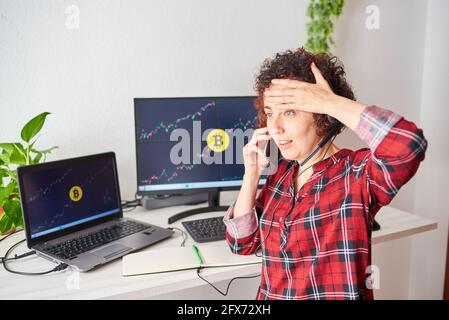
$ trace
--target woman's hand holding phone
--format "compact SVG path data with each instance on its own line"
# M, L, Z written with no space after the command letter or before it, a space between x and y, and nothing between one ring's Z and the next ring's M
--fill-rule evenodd
M243 151L243 155L245 171L245 175L250 176L258 180L264 170L268 167L269 163L270 163L266 153L266 148L268 145L268 141L272 138L269 134L268 129L264 127L255 130L253 135L250 141L244 146Z
M256 129L251 139L243 148L243 154L245 171L241 188L234 206L233 217L237 217L250 212L254 206L257 191L261 174L270 164L269 160L265 154L266 147L268 142L271 138L266 127L262 128Z

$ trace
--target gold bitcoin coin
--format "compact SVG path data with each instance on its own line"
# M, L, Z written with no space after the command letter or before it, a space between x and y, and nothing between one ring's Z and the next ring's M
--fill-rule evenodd
M83 191L82 191L81 187L77 186L73 186L70 190L69 192L69 196L72 201L77 202L81 199L83 195Z
M208 147L215 152L222 152L226 150L228 148L230 140L229 135L224 130L220 129L213 129L208 135L206 140L207 142Z

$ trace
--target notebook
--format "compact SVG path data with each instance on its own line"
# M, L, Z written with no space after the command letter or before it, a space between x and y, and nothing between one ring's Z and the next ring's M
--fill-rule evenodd
M236 265L258 264L262 262L261 258L254 255L238 255L231 252L230 248L226 245L196 245L204 263L199 263L192 246L157 249L129 254L122 258L122 275L127 276L156 273L191 269L195 269L199 267L214 267Z

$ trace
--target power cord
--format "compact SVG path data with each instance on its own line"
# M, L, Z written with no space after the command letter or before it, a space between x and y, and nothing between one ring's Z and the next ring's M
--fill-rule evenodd
M181 247L184 247L188 236L187 237L187 233L181 229L176 227L170 227L166 229L171 230L176 230L180 231L183 237L183 240L181 244Z
M133 210L139 206L143 205L142 204L142 197L138 197L137 192L135 194L135 199L133 200L126 200L122 201L121 206L122 206L123 212L128 212ZM129 210L124 210L127 209Z
M234 280L239 279L244 279L258 277L261 275L259 274L255 276L239 277L233 278L228 284L225 292L224 293L219 289L203 277L200 274L200 270L208 267L201 267L197 269L197 273L198 277L211 286L218 292L222 295L225 296L227 295L229 290L230 286ZM185 247L185 243L188 237L187 232L179 228L175 227L170 227L166 229L173 230L175 230L180 231L183 237L183 240L181 244L181 247ZM229 266L221 266L224 267L232 267L228 265ZM236 265L234 266L238 266L240 265Z
M0 243L1 242L11 236L18 233L19 232L24 230L22 227L21 229L17 229L13 232L8 234L7 235L0 239Z
M198 277L208 284L223 296L227 296L230 286L234 280L239 279L244 279L255 278L261 276L261 274L260 273L254 276L250 276L238 277L232 278L228 284L225 292L223 292L207 280L203 277L200 275L200 271L206 267L200 267L198 268L197 269L197 273Z
M0 257L0 264L4 263L6 261L10 261L19 259L24 258L28 256L36 254L36 251L33 250L26 253L19 255L15 254L13 258L10 258Z
M37 253L33 250L26 253L19 255L15 254L13 258L9 258L7 259L4 257L0 257L0 264L3 264L5 260L6 261L10 261L19 259L24 258L31 255ZM23 230L22 228L11 233L0 239L0 242L17 233Z
M68 266L67 264L63 263L61 263L54 268L48 271L41 272L35 273L23 272L10 269L7 264L7 261L9 261L26 257L32 255L36 253L35 251L31 251L21 255L15 255L14 258L8 258L10 254L15 248L26 240L27 239L23 239L12 246L8 249L3 259L2 258L3 266L6 271L7 271L14 274L25 275L33 276L36 275L43 275L48 274L54 272L65 270ZM3 240L7 237L3 238L1 239Z

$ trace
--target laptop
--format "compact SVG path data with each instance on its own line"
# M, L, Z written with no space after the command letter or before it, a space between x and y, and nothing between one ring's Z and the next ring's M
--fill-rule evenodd
M27 245L36 251L38 255L58 263L65 263L82 272L90 270L129 253L171 237L175 231L123 217L115 156L113 152L106 153L19 167L17 170Z

